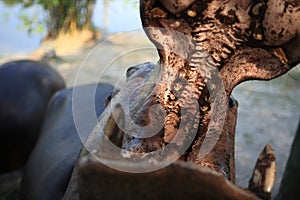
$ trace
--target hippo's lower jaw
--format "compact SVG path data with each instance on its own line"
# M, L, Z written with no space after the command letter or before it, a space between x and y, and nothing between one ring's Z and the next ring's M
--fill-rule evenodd
M145 173L127 173L113 169L98 161L91 157L79 165L79 178L78 182L79 194L81 200L99 200L104 198L107 199L152 199L198 199L209 200L213 199L236 200L254 200L258 199L255 195L248 191L242 189L235 186L222 175L208 168L204 168L194 164L181 161L177 161L166 167L153 172ZM112 159L105 160L111 165L114 165L122 167L130 167L128 163ZM140 167L146 167L150 165L147 162L140 165ZM132 167L137 164L131 163Z
M267 199L271 199L271 192L275 178L275 169L274 152L268 144L260 155L253 173L253 175L249 183L249 189L245 190L235 186L222 175L214 170L188 162L180 161L176 161L171 164L168 162L162 162L156 163L145 161L137 163L133 161L127 161L111 156L110 150L101 149L93 154L86 154L80 161L76 172L78 179L76 180L78 196L81 200L92 200L109 199L162 199L166 198L175 199L194 199L200 198L204 200L219 199L237 200L244 199L255 200L260 198ZM158 167L158 170L145 173L130 173L118 169L129 170L136 169L136 171L143 169L148 169ZM63 199L74 199L74 196L67 196L73 193L70 187Z

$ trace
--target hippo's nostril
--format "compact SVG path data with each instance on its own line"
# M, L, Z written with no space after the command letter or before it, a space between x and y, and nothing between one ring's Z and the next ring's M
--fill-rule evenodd
M182 11L189 7L195 0L160 0L160 1L166 9L170 11L170 12L174 14L178 12Z

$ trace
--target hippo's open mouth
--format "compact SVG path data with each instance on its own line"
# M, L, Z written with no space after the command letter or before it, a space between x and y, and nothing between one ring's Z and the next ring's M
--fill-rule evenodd
M263 36L263 19L267 5L258 3L248 4L244 1L168 1L150 0L141 2L140 8L143 27L149 38L156 46L160 58L159 62L152 72L140 82L134 92L121 93L120 96L133 93L130 99L128 108L123 108L125 115L130 117L140 127L150 127L147 132L145 128L135 129L125 129L131 131L125 133L121 131L119 146L126 157L134 157L138 154L148 153L165 149L164 152L168 152L168 158L164 157L162 159L179 159L211 168L221 173L230 180L234 181L233 169L234 141L234 127L231 131L227 126L231 123L235 128L235 117L230 117L229 100L232 89L241 82L252 79L259 79L266 80L274 78L290 70L287 59L282 48L269 46ZM157 131L149 137L145 134L154 131L154 127L162 124L162 130ZM112 104L117 106L121 99L116 98ZM134 85L130 79L129 85ZM153 105L158 105L154 110Z
M146 64L136 69L131 68L128 72L129 76L126 85L113 97L109 106L100 119L98 126L88 140L86 144L87 149L100 159L105 164L127 172L146 172L161 168L159 162L171 163L178 159L185 162L191 163L192 169L194 165L199 166L200 174L203 172L201 167L207 167L221 174L234 183L234 136L237 104L230 97L233 88L241 82L254 79L269 80L286 73L300 58L299 53L289 53L298 48L290 44L290 40L299 40L299 27L293 28L294 33L284 37L280 37L281 42L271 40L268 34L272 23L270 10L277 6L275 2L240 0L140 0L141 17L144 29L147 35L157 48L160 59L157 65ZM108 170L96 161L90 157L84 157L81 161L81 167L79 171L82 177L81 190L84 196L88 198L86 187L89 183L100 186L92 176L102 172L117 180L119 175L121 182L130 177L136 180L136 186L142 188L143 176L128 175ZM257 195L264 198L269 198L274 179L274 153L271 147L267 146L261 155L262 161L258 161L257 167L268 166L260 171L260 179L254 178L250 188L253 192L258 188L263 188ZM285 7L294 11L293 15L287 12L282 17L291 15L290 19L297 21L295 16L299 16L299 5L292 1L286 1ZM239 190L236 199L243 197L250 199L256 199ZM268 181L267 187L261 185L261 177L269 173L271 178L263 178ZM180 164L176 164L166 169L174 168L180 177ZM168 170L160 173L169 178ZM150 180L152 176L144 175L145 181ZM219 186L228 188L235 187L227 184ZM135 171L144 166L144 171ZM218 184L209 181L204 184ZM171 178L168 183L174 186ZM89 154L85 151L83 155Z

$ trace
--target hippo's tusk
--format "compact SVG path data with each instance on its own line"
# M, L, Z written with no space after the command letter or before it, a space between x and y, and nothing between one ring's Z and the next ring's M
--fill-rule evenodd
M259 156L256 163L251 179L250 179L248 188L259 197L263 199L271 199L271 195L275 180L276 170L275 154L273 149L272 149L271 145L267 144Z

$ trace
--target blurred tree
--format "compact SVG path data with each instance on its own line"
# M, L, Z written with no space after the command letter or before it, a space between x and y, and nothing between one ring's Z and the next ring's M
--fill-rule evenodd
M109 12L108 14L109 10L109 1L111 0L103 0L103 15L102 13L103 21L103 38L105 38L105 40L108 36L108 20Z
M8 6L13 6L13 5L21 3L23 1L17 0L2 0L3 3Z
M30 7L35 4L41 5L47 13L47 18L45 22L47 30L47 34L46 38L56 38L61 32L66 33L71 32L77 30L88 29L92 30L92 16L96 0L75 0L73 1L67 0L11 0L2 0L6 5L10 6L18 4L22 4L24 8Z
M23 23L23 27L30 33L42 33L46 28L47 32L45 39L54 39L61 33L67 33L72 32L76 30L81 30L86 29L94 31L93 28L92 19L95 3L96 5L96 0L76 0L72 1L68 0L1 0L6 6L13 6L17 4L22 5L24 8L28 8L34 5L38 5L42 7L46 12L46 17L44 21L41 21L37 15L40 15L40 13L36 13L30 17L27 13L25 14L21 14L20 17ZM115 0L101 0L103 4L103 38L107 37L109 3ZM137 5L139 1L135 0L123 0L125 4L129 4L133 2Z
M103 5L102 22L103 26L102 29L103 38L107 38L109 33L108 34L109 18L109 7L111 2L115 0L101 0ZM123 0L123 1L126 5L130 5L135 7L138 8L138 4L139 4L137 0Z

